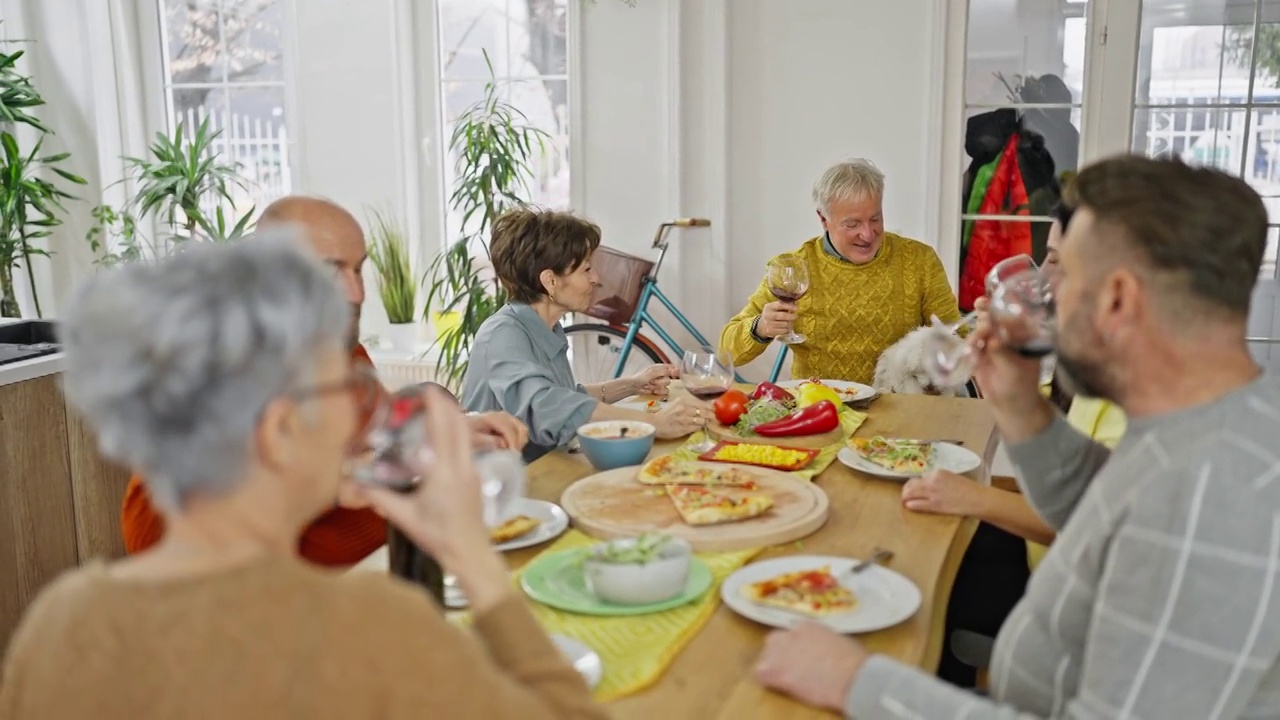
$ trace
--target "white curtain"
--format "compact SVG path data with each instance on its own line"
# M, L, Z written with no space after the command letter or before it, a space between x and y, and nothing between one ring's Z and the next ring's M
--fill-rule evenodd
M143 155L150 136L163 119L158 10L154 0L0 0L0 17L5 37L27 41L18 69L30 76L47 104L34 112L55 134L46 138L43 151L72 153L62 167L87 179L88 186L63 186L79 198L65 202L64 222L47 241L52 258L37 258L33 264L36 288L45 317L55 317L75 287L97 268L85 236L92 226L91 209L102 202L117 204L125 198L125 188L115 185L125 173L121 155ZM18 284L24 314L31 311L29 283ZM20 126L17 139L26 148L35 140L32 130Z

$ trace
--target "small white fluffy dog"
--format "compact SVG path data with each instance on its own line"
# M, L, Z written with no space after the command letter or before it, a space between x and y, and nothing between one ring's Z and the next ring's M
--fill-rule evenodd
M925 326L912 331L882 353L877 363L873 381L874 388L882 393L945 395L961 397L968 397L965 387L946 389L936 387L924 366L924 339L928 333L937 331Z

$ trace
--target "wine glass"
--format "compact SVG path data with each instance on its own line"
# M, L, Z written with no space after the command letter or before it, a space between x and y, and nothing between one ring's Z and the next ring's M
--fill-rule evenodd
M1056 335L1053 295L1047 276L1035 269L1017 273L1000 282L991 295L989 308L993 324L1003 342L1024 357L1042 359L1053 354Z
M722 395L730 389L734 381L734 367L731 355L726 351L704 346L703 347L686 351L682 359L681 372L681 381L687 391L701 400L711 400ZM703 430L704 436L703 441L688 448L697 453L706 452L716 445L706 432L707 418L704 417Z
M1029 256L1017 255L1005 259L995 265L985 278L990 313L1003 340L1024 356L1043 358L1053 352L1054 336L1054 309L1052 292L1048 279ZM931 331L924 339L924 366L931 378L941 387L958 387L968 380L972 373L974 361L974 349L957 334L961 328L973 326L978 313L972 312L953 325L942 324L935 316Z
M419 387L411 386L380 399L357 446L361 454L349 464L348 470L351 477L358 482L408 493L416 490L422 479L417 468L424 464L431 465L432 447L426 431L424 395ZM475 452L474 465L480 477L484 523L492 528L506 520L516 502L525 493L526 473L521 454L515 449L490 449Z
M770 291L778 300L795 304L808 292L810 280L807 266L803 258L796 255L783 255L771 260L768 265L767 278ZM786 333L776 339L786 344L799 344L807 340L805 336L796 332L794 327Z

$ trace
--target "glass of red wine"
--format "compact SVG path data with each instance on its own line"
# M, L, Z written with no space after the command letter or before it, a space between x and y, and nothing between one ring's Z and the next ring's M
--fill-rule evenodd
M731 355L726 351L704 346L700 348L686 351L683 357L681 368L681 381L686 390L700 400L709 401L719 397L732 387L734 380L734 366ZM706 432L706 426L710 413L704 413L704 440L688 449L700 453L708 451L716 444Z
M433 461L432 445L426 431L424 394L420 388L414 386L405 388L380 400L357 445L359 456L349 464L349 475L358 482L408 493L415 492L423 480L419 468L430 467ZM474 464L480 477L484 523L493 528L508 519L517 500L525 495L526 471L518 449L491 449L475 451Z
M989 313L1003 341L1021 355L1034 358L1043 358L1053 353L1055 337L1053 292L1048 279L1029 256L1019 255L1004 259L995 265L986 277ZM941 387L959 387L971 377L975 357L973 349L958 333L961 328L973 326L978 314L974 311L955 324L945 325L935 322L934 331L925 338L924 365L932 380Z
M803 257L795 255L784 255L773 259L768 263L767 279L770 290L774 297L783 302L796 303L808 292L810 280L807 265ZM785 334L776 339L786 344L799 344L807 340L805 336L796 332L794 327Z

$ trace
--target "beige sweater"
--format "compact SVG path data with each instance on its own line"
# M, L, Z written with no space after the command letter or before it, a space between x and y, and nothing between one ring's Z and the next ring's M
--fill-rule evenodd
M14 636L0 680L0 720L49 720L57 718L236 718L549 718L600 718L608 715L594 704L582 678L563 659L517 596L475 619L474 636L449 624L425 593L378 573L339 574L283 558L270 558L214 575L156 583L116 579L99 563L66 574L40 594Z

